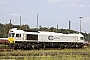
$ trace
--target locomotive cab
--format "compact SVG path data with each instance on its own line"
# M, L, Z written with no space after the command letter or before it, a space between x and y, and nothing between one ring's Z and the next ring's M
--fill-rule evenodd
M79 37L79 41L84 43L84 36L82 34L78 34L81 35Z
M9 31L8 38L9 43L15 43L15 39L16 40L20 41L25 39L23 37L24 33L23 35L24 32L22 30L20 31L14 28L15 29L12 29Z
M13 37L15 37L15 33L9 33L8 35L8 39L9 43L14 43L15 42L15 38Z

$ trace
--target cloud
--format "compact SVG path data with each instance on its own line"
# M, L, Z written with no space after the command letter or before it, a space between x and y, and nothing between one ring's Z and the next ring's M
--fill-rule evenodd
M78 0L65 0L68 1L72 2L75 1L80 1Z
M18 14L8 14L11 16L21 16Z
M87 6L90 7L90 5Z
M83 22L90 22L90 18L86 18Z
M79 0L48 0L48 2L56 3L60 2L64 2L67 4L62 4L61 6L64 7L73 7L82 8L86 6L82 4L81 5L76 1L81 1ZM88 6L90 6L89 4ZM66 2L67 2L68 3L66 3Z
M78 5L77 7L81 8L85 7L85 5Z
M77 3L72 3L71 6L77 6Z
M78 1L80 0L48 0L48 2L67 2L65 1L69 2Z
M7 1L0 1L0 4L9 4L9 2Z
M48 2L54 2L52 3L63 2L67 2L67 4L60 5L63 7L75 7L82 8L86 6L82 4L81 5L76 2L81 0L48 0ZM69 3L73 2L72 3L72 4ZM90 6L89 4L88 6Z
M2 9L4 12L8 12L10 10L8 9Z
M74 4L65 4L61 6L63 7L77 7L77 3L72 3Z
M48 2L59 2L64 0L48 0Z
M71 6L64 4L66 5L62 5L62 7L69 7Z
M79 5L76 3L71 4L72 7L76 7L81 8L85 7L85 5Z
M73 7L82 8L86 6L84 5L79 5L76 3L72 3L74 4L66 4L61 6L64 7Z
M66 18L60 18L62 20Z

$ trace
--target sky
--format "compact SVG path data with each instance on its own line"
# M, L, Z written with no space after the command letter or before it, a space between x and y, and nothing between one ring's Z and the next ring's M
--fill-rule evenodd
M83 32L87 31L85 32L90 33L90 26L89 28L90 24L90 0L0 0L0 23L5 24L10 22L10 18L12 23L12 24L17 25L19 25L20 23L20 15L21 17L21 24L28 24L30 27L31 28L35 28L37 25L37 12L38 14L38 26L41 25L43 27L55 27L56 29L57 23L60 30L62 28L68 29L69 28L68 25L70 20L71 22L71 30L80 31L80 18L78 17L84 17L81 20L81 31Z

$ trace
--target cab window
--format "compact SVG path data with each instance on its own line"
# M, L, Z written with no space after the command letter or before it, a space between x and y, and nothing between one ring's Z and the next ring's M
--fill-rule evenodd
M10 33L9 32L8 37L14 37L15 33Z
M21 37L21 34L16 34L16 37Z
M80 37L80 40L83 40L84 38L85 37Z

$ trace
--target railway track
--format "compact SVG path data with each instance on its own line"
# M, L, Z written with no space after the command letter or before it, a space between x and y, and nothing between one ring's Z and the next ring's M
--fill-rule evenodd
M11 52L13 50L11 49L0 49L0 52Z
M60 48L44 48L46 49L41 48L39 49L28 49L28 50L28 51L35 50L60 50L67 49L71 49L69 48L62 48L64 49ZM0 48L0 52L11 52L15 50L15 49L8 47L4 48ZM26 52L27 49L17 49L18 50L25 50ZM77 49L79 48L70 48L73 49ZM85 48L81 48L79 49L84 49Z
M44 50L23 50L17 49L19 50L9 49L0 49L0 59L23 59L27 58L32 59L30 58L34 59L37 58L35 59L40 58L57 58L57 57L61 59L61 58L65 57L66 59L67 57L70 58L68 57L75 58L79 57L77 58L81 57L85 58L85 59L90 57L90 52L84 51L85 52L81 51L83 52L79 51L75 51L69 52L71 51L65 52L58 49L51 49L49 52L49 49L44 49L46 50L42 49ZM77 49L76 48L76 50L77 50ZM56 51L53 51L54 50Z
M55 58L59 58L60 60L61 58L65 58L66 59L70 57L70 58L76 58L77 59L77 56L79 58L79 57L82 57L83 59L87 60L87 58L89 58L90 57L90 55L88 54L88 52L60 52L58 53L58 52L41 52L41 53L35 53L33 54L33 53L30 53L26 55L26 54L24 55L24 54L19 54L20 53L16 54L16 53L11 53L9 52L8 54L6 53L4 55L3 53L0 53L0 59L22 59L22 60L24 59L27 58L27 59L31 59L31 58L36 60L37 58L54 58L55 59ZM36 58L36 59L35 58ZM38 60L39 60L39 59Z
M30 58L28 59L33 58L57 58L57 57L61 59L63 57L61 56L12 56L4 57L6 56L1 56L0 59L21 59ZM74 58L78 56L74 55L71 57ZM87 57L89 56L85 57L86 56L82 57L86 60L85 58L89 58ZM64 56L66 58L70 56Z
M68 56L69 55L74 55L72 56L77 55L86 56L90 56L90 52L79 52L81 51L77 52L63 52L58 50L54 52L53 53L51 49L51 52L46 50L39 51L39 49L35 54L35 51L31 50L24 51L23 49L22 51L20 50L7 49L0 49L0 56L4 56L8 55L13 56L44 56L42 55L47 56L59 56L64 55ZM22 52L17 52L20 51ZM26 53L25 54L25 52L26 52Z

